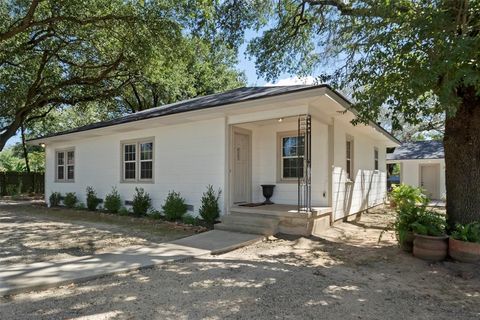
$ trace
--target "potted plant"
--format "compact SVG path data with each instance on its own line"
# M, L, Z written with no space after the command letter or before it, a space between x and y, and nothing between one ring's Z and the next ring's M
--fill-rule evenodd
M413 252L413 244L415 236L413 231L412 224L417 221L420 212L421 212L425 209L422 207L418 207L414 205L403 205L397 209L397 215L394 224L394 228L396 237L400 247L405 251L409 252Z
M460 224L456 225L454 230L451 235L449 239L449 255L454 259L462 262L466 262L473 263L480 262L480 222L474 222L469 224Z
M424 204L428 203L428 197L423 193L422 189L403 184L393 186L392 190L389 195L389 198L391 207L400 207L403 205L409 205Z
M436 212L423 209L419 214L416 221L411 226L414 232L415 236L413 250L413 255L421 259L431 261L440 261L445 259L447 255L448 244L447 241L448 237L445 233L445 217L442 215Z

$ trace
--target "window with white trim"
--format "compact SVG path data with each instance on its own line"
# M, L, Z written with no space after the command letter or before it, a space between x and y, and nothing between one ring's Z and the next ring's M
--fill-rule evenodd
M378 148L375 147L374 150L374 170L379 170L379 153Z
M57 150L55 153L56 160L55 164L56 168L55 173L55 180L61 182L73 182L75 177L75 151L72 149L68 149L66 150Z
M122 181L128 182L133 181L153 181L153 177L154 159L153 152L154 145L153 140L149 139L150 140L144 140L124 142L122 144Z
M295 135L280 135L280 176L279 174L281 180L292 180L302 178L304 174L304 137Z
M353 138L347 137L346 144L346 170L347 178L351 180L353 180L353 154Z

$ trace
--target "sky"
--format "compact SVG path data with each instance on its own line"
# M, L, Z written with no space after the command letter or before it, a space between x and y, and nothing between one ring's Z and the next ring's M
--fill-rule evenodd
M237 70L245 72L247 79L247 86L260 86L283 85L290 85L309 84L313 84L315 79L313 76L303 77L301 78L295 75L285 73L281 75L277 81L273 82L268 82L263 78L258 76L255 69L255 65L253 60L245 55L247 44L245 44L258 34L250 30L247 30L245 36L245 43L240 47L239 52L237 57L238 59Z

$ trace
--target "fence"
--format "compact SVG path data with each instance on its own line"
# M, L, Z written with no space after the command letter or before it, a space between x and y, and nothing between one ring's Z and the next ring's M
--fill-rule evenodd
M43 194L44 192L44 173L38 172L0 172L0 196L11 195L15 195L28 193Z

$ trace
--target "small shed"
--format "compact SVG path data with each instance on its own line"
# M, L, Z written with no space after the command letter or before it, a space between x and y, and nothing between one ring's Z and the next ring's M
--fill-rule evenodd
M434 200L446 199L445 174L445 165L443 141L433 140L431 141L419 141L403 143L401 146L395 148L393 152L387 154L387 165L399 164L400 168L400 183L423 188L429 197Z

